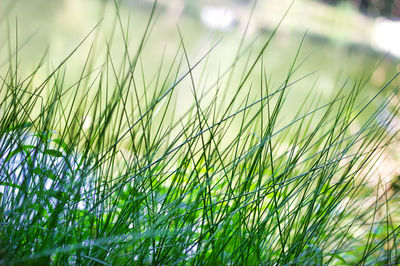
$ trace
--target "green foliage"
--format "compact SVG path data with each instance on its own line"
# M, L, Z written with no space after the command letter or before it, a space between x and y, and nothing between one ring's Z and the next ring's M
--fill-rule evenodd
M302 42L295 53L286 78L276 87L272 86L267 73L265 52L276 32L264 36L264 45L256 52L240 43L235 60L208 89L200 90L206 75L198 76L196 70L202 66L207 70L207 60L215 46L196 62L190 62L182 34L173 63L166 66L161 62L155 77L149 81L144 73L142 53L146 46L154 17L155 5L136 51L128 49L129 33L118 11L116 19L124 39L126 48L122 62L114 62L110 48L98 55L91 49L83 64L81 75L72 87L65 85L67 62L83 42L42 80L35 75L43 69L43 62L25 79L18 72L18 47L15 54L10 54L7 71L2 74L0 110L0 185L1 189L0 222L0 261L4 264L231 264L243 265L264 264L394 263L399 260L398 223L391 207L395 197L377 197L371 208L366 206L365 183L371 172L370 163L395 140L385 127L396 114L399 106L393 103L399 89L391 81L370 100L359 99L363 89L361 81L349 87L346 83L327 103L307 97L296 114L287 114L285 100L291 89L308 76L297 76ZM176 95L179 88L191 91L193 98L189 110L180 110ZM375 118L390 106L391 113L383 125ZM91 63L93 58L104 58L100 68ZM89 127L84 122L89 116L91 120ZM239 70L241 79L235 79Z

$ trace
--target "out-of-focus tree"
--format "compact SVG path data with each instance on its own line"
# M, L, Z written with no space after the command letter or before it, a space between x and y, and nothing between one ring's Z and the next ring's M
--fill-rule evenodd
M362 12L368 15L375 16L382 16L396 18L400 18L400 0L321 0L334 5L346 2L350 2L356 6Z

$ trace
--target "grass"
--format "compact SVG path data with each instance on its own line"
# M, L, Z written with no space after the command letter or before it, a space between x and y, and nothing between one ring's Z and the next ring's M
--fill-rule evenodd
M367 78L341 85L330 98L315 99L312 87L296 112L288 113L287 101L296 86L311 76L307 73L299 74L306 63L302 58L303 39L293 53L293 59L280 83L273 85L268 71L267 52L277 30L259 36L264 42L260 48L240 42L233 62L213 76L208 73L210 57L220 42L216 40L200 58L192 61L183 35L178 28L180 38L174 58L167 64L162 57L153 77L146 75L144 51L148 44L156 10L154 5L141 38L136 40L136 50L130 49L129 21L124 21L116 7L115 29L120 31L124 45L123 56L114 58L112 52L113 38L107 39L106 50L96 49L99 39L90 41L98 26L94 28L61 63L54 66L48 63L49 75L42 77L48 58L44 56L32 73L22 77L19 71L23 62L18 53L18 32L8 36L9 58L6 71L1 74L0 167L1 206L0 223L0 256L2 264L303 264L377 263L392 264L399 262L399 226L396 194L385 188L383 181L370 199L369 178L374 175L373 162L398 140L388 129L398 110L396 76L366 101L364 90ZM86 41L91 44L86 58L81 58L80 74L74 83L69 76L68 62ZM179 87L192 97L183 103L178 96Z

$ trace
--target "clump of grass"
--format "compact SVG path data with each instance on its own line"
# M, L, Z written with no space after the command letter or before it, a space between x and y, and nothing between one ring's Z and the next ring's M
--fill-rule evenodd
M116 21L124 37L125 51L121 62L114 62L109 45L99 68L92 61L100 55L91 48L84 62L79 79L71 86L67 85L66 63L80 45L40 83L36 74L43 70L45 58L31 74L25 77L20 77L18 51L11 53L7 71L1 75L0 166L1 203L0 208L0 262L7 264L43 263L66 264L251 264L394 263L399 260L398 225L391 203L395 197L377 195L374 203L366 208L366 184L373 160L396 140L376 118L390 107L390 114L385 116L386 124L397 114L398 104L394 102L399 88L390 81L369 101L361 101L363 83L346 84L327 102L306 98L297 113L291 116L286 113L285 100L291 89L309 75L299 76L301 43L285 78L280 85L273 87L267 73L265 52L276 31L266 37L261 49L255 53L243 44L239 46L235 61L206 89L200 90L200 84L205 84L206 75L197 76L195 72L203 63L203 71L207 71L207 57L213 52L214 46L194 63L190 60L182 33L175 57L169 66L161 61L155 77L147 80L141 57L153 24L155 5L135 53L129 49L129 34L118 11ZM180 105L175 93L181 86L192 93L190 109L177 111ZM242 75L238 80L234 77L238 71Z

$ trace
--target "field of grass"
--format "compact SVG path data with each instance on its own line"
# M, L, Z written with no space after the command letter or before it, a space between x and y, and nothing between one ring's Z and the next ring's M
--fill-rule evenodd
M168 26L162 13L155 5L150 9L141 9L130 16L128 10L109 1L79 18L69 20L84 32L70 34L64 24L51 23L42 31L30 33L40 19L28 17L27 13L57 12L57 8L51 5L42 10L40 4L31 9L14 7L8 11L9 19L0 20L2 36L1 42L0 89L0 264L97 264L234 264L244 265L275 264L395 264L400 262L398 190L379 174L377 162L395 150L398 140L398 80L395 61L355 47L337 46L313 36L280 33L278 26L248 36L234 32L224 34L207 32L194 18L184 17L179 27ZM57 44L55 35L63 36L69 41ZM51 43L47 53L43 42ZM13 11L20 15L13 21Z

